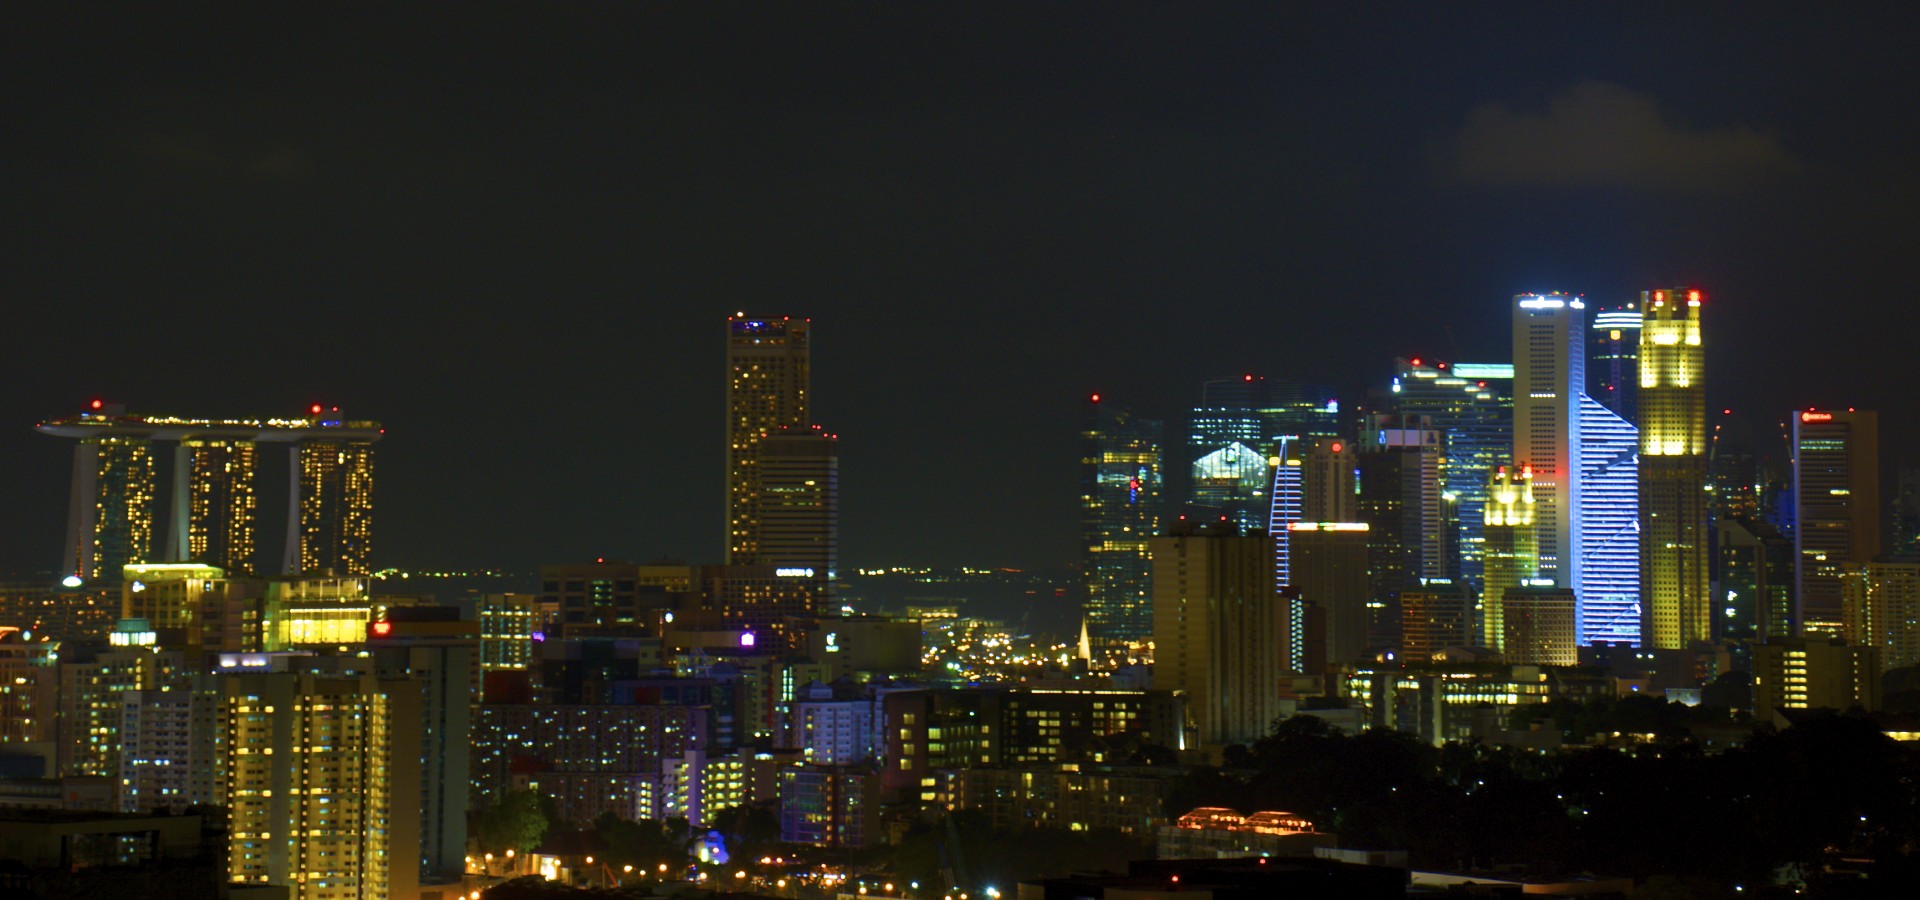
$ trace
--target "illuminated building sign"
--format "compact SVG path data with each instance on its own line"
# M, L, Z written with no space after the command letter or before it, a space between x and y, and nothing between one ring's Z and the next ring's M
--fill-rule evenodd
M1821 422L1830 421L1834 418L1832 413L1810 411L1801 413L1800 417L1802 422Z
M794 577L809 578L814 576L815 570L809 567L785 567L776 569L775 573L777 577Z

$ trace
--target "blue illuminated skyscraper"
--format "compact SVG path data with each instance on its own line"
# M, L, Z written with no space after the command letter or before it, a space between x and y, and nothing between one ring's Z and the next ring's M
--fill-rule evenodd
M1162 422L1138 417L1093 395L1082 437L1082 496L1083 574L1086 585L1086 616L1092 639L1110 646L1145 641L1151 636L1151 563L1148 540L1160 532L1162 492Z
M1638 484L1639 430L1590 396L1580 396L1579 491L1580 518L1576 527L1580 558L1577 620L1578 642L1585 646L1596 641L1641 643L1639 488Z
M1304 497L1304 468L1296 442L1283 440L1274 457L1280 461L1274 468L1268 531L1274 538L1275 566L1275 585L1285 590L1286 665L1291 672L1308 672L1306 613L1298 592L1292 589L1295 584L1292 567L1292 534L1289 527L1301 521Z

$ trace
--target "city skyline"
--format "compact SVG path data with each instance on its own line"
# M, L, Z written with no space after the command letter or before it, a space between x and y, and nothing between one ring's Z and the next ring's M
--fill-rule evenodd
M840 556L850 564L1073 565L1077 404L1094 391L1159 418L1195 405L1203 382L1253 371L1357 392L1390 379L1395 358L1504 359L1503 297L1564 289L1611 308L1653 285L1699 284L1716 298L1709 409L1730 408L1747 444L1771 438L1785 409L1881 409L1887 448L1920 444L1920 424L1901 414L1898 336L1920 324L1904 292L1916 280L1915 147L1913 61L1903 51L1915 12L1822 10L1754 20L1732 41L1708 11L1625 6L1547 14L1541 10L1160 12L1115 8L1092 30L1070 11L903 11L868 30L857 13L770 13L747 25L715 12L625 10L595 20L474 18L471 33L318 59L302 47L346 45L421 22L333 20L285 30L273 14L196 29L137 15L103 21L21 10L12 99L21 137L7 149L13 231L2 252L22 336L0 412L0 465L20 476L1 486L0 570L45 570L64 504L61 451L26 428L100 396L140 411L293 412L318 401L393 423L381 453L380 557L403 567L498 567L597 557L720 559L720 467L697 463L723 442L712 328L736 308L811 316L823 329L813 417L843 434ZM968 491L917 490L930 473L967 472ZM1579 153L1594 132L1614 143ZM287 33L264 45L237 36Z

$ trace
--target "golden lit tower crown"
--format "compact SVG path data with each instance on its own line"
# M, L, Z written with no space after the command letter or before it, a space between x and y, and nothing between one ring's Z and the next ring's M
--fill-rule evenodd
M1495 470L1489 485L1489 494L1484 516L1484 586L1482 601L1483 642L1489 647L1502 649L1504 627L1502 601L1505 590L1527 585L1538 576L1537 539L1531 465L1522 464L1511 468L1502 465Z
M1706 479L1706 440L1702 334L1699 321L1704 293L1691 287L1642 292L1643 321L1639 358L1641 582L1642 640L1646 647L1674 650L1711 639L1711 603L1707 578L1708 537Z

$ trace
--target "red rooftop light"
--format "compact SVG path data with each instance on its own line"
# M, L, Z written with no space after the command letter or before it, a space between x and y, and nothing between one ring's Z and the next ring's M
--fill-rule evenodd
M95 410L103 409L103 400L96 398L90 402L90 407Z
M1097 393L1091 395L1090 401L1097 404L1101 399L1101 395Z
M314 404L310 406L310 414L315 415L322 414L323 408L320 404Z
M378 620L371 623L371 630L374 635L383 637L390 634L392 627L392 622L384 620Z

